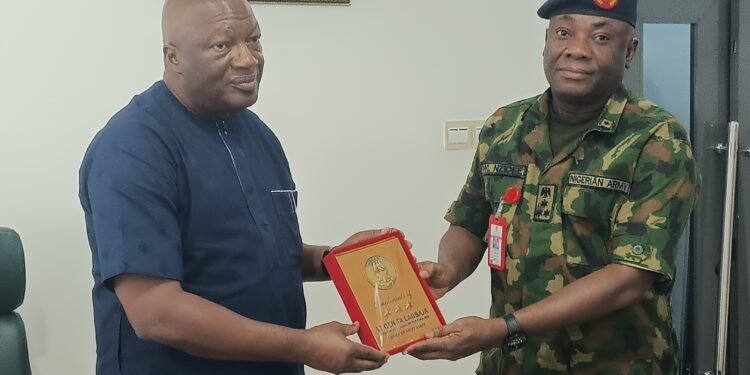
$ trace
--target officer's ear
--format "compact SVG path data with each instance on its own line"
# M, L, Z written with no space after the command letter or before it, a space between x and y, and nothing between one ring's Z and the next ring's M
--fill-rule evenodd
M626 54L626 68L630 67L633 60L637 51L639 45L639 41L637 38L633 37L628 44Z

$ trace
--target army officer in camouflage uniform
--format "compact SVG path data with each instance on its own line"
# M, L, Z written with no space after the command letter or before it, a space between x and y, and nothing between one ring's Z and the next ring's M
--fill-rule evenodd
M504 106L486 121L466 184L445 217L452 224L440 242L438 263L423 262L422 272L438 298L469 276L479 265L488 268L486 258L488 219L497 212L503 195L513 186L522 192L520 202L501 206L500 215L508 220L506 264L504 271L491 270L492 307L490 319L466 317L429 334L431 338L408 349L407 353L422 359L459 359L482 350L478 374L672 374L678 373L677 344L671 321L670 293L674 282L676 244L691 214L700 181L686 130L670 113L622 87L623 73L636 52L638 40L634 38L637 0L549 0L538 10L541 17L550 19L544 52L544 70L551 89L541 95Z

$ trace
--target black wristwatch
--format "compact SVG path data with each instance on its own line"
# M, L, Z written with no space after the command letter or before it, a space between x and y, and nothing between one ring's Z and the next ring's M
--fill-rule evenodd
M320 265L322 270L326 277L330 278L330 275L323 261L325 258L335 247L332 246L323 251L321 258Z
M507 314L501 318L506 322L508 333L506 337L504 342L505 346L508 350L513 351L520 349L527 341L527 336L516 317L512 314Z

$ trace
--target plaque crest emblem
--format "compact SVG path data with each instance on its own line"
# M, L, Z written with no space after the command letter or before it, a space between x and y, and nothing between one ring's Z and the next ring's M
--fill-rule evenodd
M397 274L394 266L387 258L379 255L368 258L365 264L365 274L366 278L371 285L377 289L386 290L392 288L395 284L397 278Z

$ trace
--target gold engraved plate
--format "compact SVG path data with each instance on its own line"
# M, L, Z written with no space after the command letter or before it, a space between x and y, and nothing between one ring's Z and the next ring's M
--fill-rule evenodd
M361 323L360 334L363 343L370 345L382 351L393 354L424 338L428 331L444 325L444 320L431 294L417 274L416 265L399 237L391 235L362 245L331 253L327 261L334 270L331 275L351 317Z

